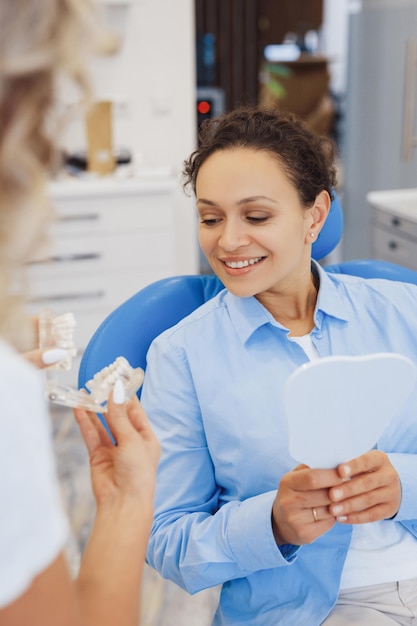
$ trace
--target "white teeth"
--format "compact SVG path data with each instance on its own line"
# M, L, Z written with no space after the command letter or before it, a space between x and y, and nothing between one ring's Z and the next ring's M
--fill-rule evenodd
M264 257L258 257L253 259L234 262L230 261L225 261L225 265L230 268L234 269L248 267L249 265L253 265L261 260Z

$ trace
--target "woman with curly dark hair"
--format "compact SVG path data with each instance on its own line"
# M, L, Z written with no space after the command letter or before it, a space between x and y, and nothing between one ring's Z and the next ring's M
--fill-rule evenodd
M327 273L311 256L312 248L328 217L335 180L334 153L331 141L314 133L293 115L251 107L238 109L206 123L201 132L199 147L184 164L185 185L190 184L196 196L200 246L212 269L225 287L219 294L155 340L149 351L142 401L162 444L162 459L157 479L156 510L147 559L160 573L192 593L209 586L223 586L213 625L289 626L413 624L417 613L417 389L377 442L377 447L330 470L299 465L290 454L284 402L284 384L293 371L307 362L331 355L366 355L377 352L397 352L417 363L417 286L390 281ZM323 395L329 392L323 379Z

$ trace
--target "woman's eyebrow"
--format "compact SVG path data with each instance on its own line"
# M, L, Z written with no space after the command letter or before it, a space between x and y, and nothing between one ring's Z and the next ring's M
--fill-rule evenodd
M244 198L240 199L237 203L237 205L241 205L248 204L262 200L265 200L269 202L276 203L276 201L269 197L261 195L251 196ZM202 198L198 198L196 201L197 205L202 204L210 206L216 206L216 203L208 199Z
M241 199L238 203L238 205L254 202L261 200L267 200L267 201L275 203L275 200L267 196L259 195L257 196L252 196L245 198Z
M211 201L207 199L201 198L197 198L196 202L198 203L196 204L205 204L211 206L215 206L215 202Z

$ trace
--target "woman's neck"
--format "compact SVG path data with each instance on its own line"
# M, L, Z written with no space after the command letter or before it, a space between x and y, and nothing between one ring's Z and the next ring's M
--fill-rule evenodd
M257 298L268 310L280 324L289 329L291 336L301 336L310 333L314 326L314 312L316 307L319 279L314 272L314 275L311 271L304 287L298 285L296 292L279 293L271 291L262 294Z

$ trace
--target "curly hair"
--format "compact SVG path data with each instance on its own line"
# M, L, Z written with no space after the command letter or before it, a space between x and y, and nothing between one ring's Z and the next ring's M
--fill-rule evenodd
M0 332L10 338L11 326L19 327L21 320L17 313L22 308L25 292L24 267L42 241L49 211L45 185L48 175L58 162L55 143L58 127L53 118L56 102L57 81L63 76L69 77L79 88L81 101L89 97L89 83L85 68L85 56L93 41L94 10L90 0L1 0L0 5L0 303ZM11 325L11 321L19 319L19 323Z
M185 189L190 185L195 193L199 169L209 156L218 151L245 148L267 152L276 157L297 189L300 199L304 206L310 206L320 191L326 190L332 199L333 189L336 185L335 146L328 137L316 134L301 120L291 113L250 106L239 108L203 123L199 135L199 146L184 163L183 172L183 184Z

